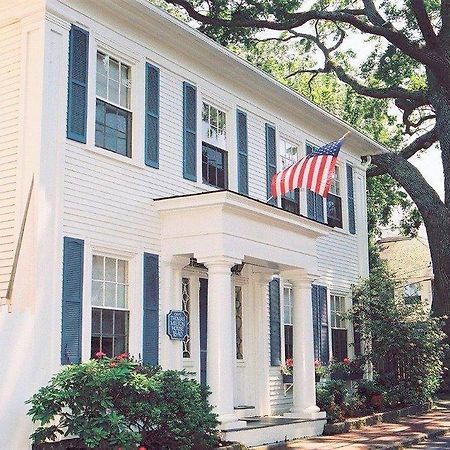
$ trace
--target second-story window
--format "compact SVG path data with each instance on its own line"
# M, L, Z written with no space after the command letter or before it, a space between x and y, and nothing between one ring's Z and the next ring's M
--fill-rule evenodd
M223 189L227 188L228 155L226 149L226 116L225 112L203 101L202 114L202 178L204 183Z
M130 75L130 67L119 61L101 52L97 52L96 81L96 111L95 134L95 145L97 146L131 158L131 123L132 115L130 109L130 90L131 86Z
M327 199L327 218L328 224L334 227L343 228L342 217L342 206L341 191L340 170L339 166L336 166L329 192Z
M280 138L279 142L282 170L288 167L298 161L299 155L299 147L295 144L283 138ZM295 189L294 191L288 192L282 196L281 200L281 204L282 208L293 213L300 214L300 200L299 189Z

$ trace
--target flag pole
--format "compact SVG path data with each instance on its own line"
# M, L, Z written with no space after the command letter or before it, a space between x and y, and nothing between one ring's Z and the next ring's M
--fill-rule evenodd
M347 136L351 134L351 133L352 132L348 131L339 139L341 140L345 139Z

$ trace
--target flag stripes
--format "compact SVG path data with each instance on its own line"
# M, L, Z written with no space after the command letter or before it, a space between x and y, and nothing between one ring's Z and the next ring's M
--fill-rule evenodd
M323 197L327 197L331 184L339 151L341 147L343 138L339 140L328 144L320 148L316 149L290 166L274 175L271 181L271 191L273 198L283 195L297 188L305 188L317 193Z

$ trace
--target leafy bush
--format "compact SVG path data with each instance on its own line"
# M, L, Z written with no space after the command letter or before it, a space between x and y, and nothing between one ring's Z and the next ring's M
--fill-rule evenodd
M169 371L147 367L122 355L114 359L101 357L78 365L68 366L53 377L47 386L41 388L27 403L32 404L28 414L40 425L31 437L35 443L53 441L62 436L77 435L82 447L107 449L121 447L134 448L140 445L152 449L206 449L216 446L218 442L216 427L218 423L207 401L208 392L202 389L197 382L189 378L185 372Z
M386 398L391 406L416 404L427 402L440 386L442 376L444 351L443 340L445 336L442 330L443 320L431 316L426 305L422 302L418 302L413 305L405 305L403 299L396 297L395 292L397 287L393 277L381 261L371 268L371 276L354 289L354 306L349 316L363 340L371 343L366 354L367 358L379 375L379 384L386 389Z
M329 422L336 422L344 420L344 412L342 408L343 403L349 392L346 383L340 380L332 380L316 385L316 401L317 405L321 410L326 411Z

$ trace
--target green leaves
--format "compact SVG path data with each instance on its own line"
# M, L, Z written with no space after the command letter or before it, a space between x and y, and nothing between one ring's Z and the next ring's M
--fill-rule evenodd
M82 445L91 448L134 448L142 444L152 449L175 448L185 449L196 448L206 449L216 446L218 439L216 429L217 421L207 401L207 395L201 387L184 372L169 371L148 367L125 357L119 357L114 359L104 358L66 367L51 379L48 385L42 388L27 402L31 407L28 413L39 426L32 436L33 442L38 443L55 440L60 436L78 436Z
M376 259L373 263L370 277L354 288L353 297L354 306L349 316L363 339L371 342L371 349L366 355L375 368L380 368L379 381L385 387L394 407L396 403L409 404L427 401L436 391L440 385L443 367L444 348L443 344L442 319L430 316L429 306L421 302L411 305L406 305L393 275L389 273L383 262Z

